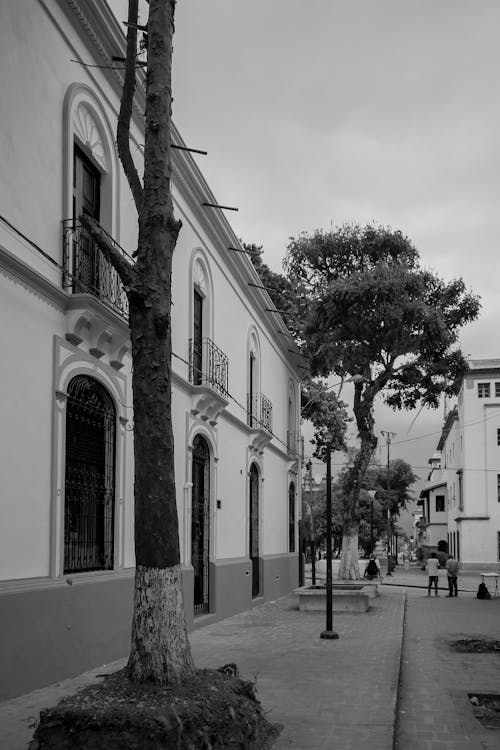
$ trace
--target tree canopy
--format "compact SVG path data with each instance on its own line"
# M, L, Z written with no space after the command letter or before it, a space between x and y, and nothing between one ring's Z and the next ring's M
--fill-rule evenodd
M421 267L418 252L403 234L383 227L351 225L345 224L335 232L326 233L321 231L290 240L285 265L291 281L295 279L306 292L310 302L310 310L304 325L304 339L313 374L327 375L333 372L340 376L359 374L368 379L373 394L383 391L385 403L396 409L415 407L419 402L437 407L441 393L455 394L468 365L457 345L459 330L477 317L480 305L478 297L468 292L462 279L445 282L432 272Z
M403 233L383 226L344 224L335 231L325 232L320 230L290 239L284 266L296 295L304 298L301 309L305 312L302 329L302 349L309 362L312 376L355 377L353 408L361 446L344 478L344 523L343 558L339 577L359 578L357 562L360 494L377 440L374 428L373 405L378 394L393 409L409 409L421 404L437 407L442 394L455 395L468 366L458 344L459 330L477 317L480 307L479 297L467 291L462 278L446 282L431 271L423 268L417 250Z
M389 468L389 477L386 466L374 465L369 467L366 478L366 484L372 489L377 490L377 498L387 509L387 500L388 478L389 478L390 494L390 510L391 516L399 515L400 511L406 507L408 503L414 499L413 494L410 488L419 478L413 471L412 466L403 459L398 458L390 461Z

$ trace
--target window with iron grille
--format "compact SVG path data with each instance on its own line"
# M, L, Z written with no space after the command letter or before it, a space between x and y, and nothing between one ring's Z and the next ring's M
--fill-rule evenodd
M490 396L490 383L478 383L478 398L489 398Z
M71 573L98 570L112 569L114 564L114 516L116 412L111 397L103 386L92 378L80 374L69 382L66 410L65 504L64 509L64 573Z
M497 428L497 445L500 445L500 428Z
M500 474L497 474L497 501L500 502Z
M500 382L495 382L495 397L500 397Z

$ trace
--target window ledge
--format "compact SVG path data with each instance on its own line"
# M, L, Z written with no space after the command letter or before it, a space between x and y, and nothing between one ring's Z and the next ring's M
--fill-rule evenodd
M134 577L135 572L135 568L124 568L120 569L107 571L97 571L64 575L59 578L39 577L41 578L31 578L0 581L0 595L6 595L36 591L63 588L69 585L76 585L98 583L106 581L114 582L118 580L126 580Z

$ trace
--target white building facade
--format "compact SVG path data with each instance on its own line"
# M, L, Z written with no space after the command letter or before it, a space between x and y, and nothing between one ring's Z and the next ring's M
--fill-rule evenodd
M463 381L458 397L458 403L447 415L440 440L437 447L441 463L440 473L446 481L447 537L449 551L460 560L464 569L492 571L500 571L500 360L496 359L469 360L469 369Z
M124 30L104 0L25 0L0 5L2 120L0 139L3 162L0 183L0 339L3 353L0 374L4 395L1 403L0 600L2 631L2 698L17 695L128 653L134 569L133 436L130 346L126 298L118 278L79 225L77 217L86 210L130 256L136 250L137 219L130 192L117 156L114 140L123 72L111 57L124 55ZM301 472L299 445L300 380L305 370L284 325L222 211L204 204L217 204L190 152L174 149L173 195L176 214L183 223L173 263L173 418L178 517L188 627L196 627L289 592L297 585ZM143 93L139 85L132 123L132 150L141 173ZM174 128L173 143L185 146Z

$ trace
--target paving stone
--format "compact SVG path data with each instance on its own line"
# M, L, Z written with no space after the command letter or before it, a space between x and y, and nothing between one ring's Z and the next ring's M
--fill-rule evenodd
M215 667L236 661L244 678L255 680L258 695L271 719L285 725L275 750L394 750L411 750L500 750L500 733L486 729L474 718L467 692L500 692L500 654L463 654L450 650L450 641L466 637L498 638L500 618L500 598L483 603L474 599L480 576L466 575L459 577L460 597L426 597L426 574L415 568L397 572L383 583L382 596L372 601L367 614L334 614L333 625L340 639L326 642L318 637L325 626L325 613L299 612L296 597L290 596L196 630L190 635L196 665ZM0 705L0 749L24 750L32 734L29 724L41 709L52 705L101 673L122 668L123 660ZM406 619L404 645L402 649L404 614ZM441 576L440 588L446 588L445 576Z

